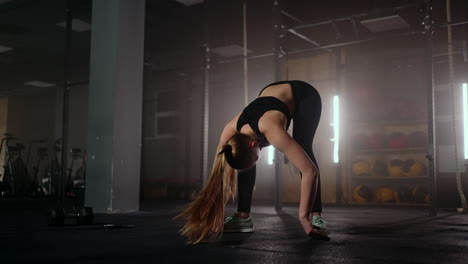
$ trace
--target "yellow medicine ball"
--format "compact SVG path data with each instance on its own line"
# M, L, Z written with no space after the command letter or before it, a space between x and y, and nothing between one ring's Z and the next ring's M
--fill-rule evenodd
M425 165L421 162L416 160L408 167L407 172L407 176L413 177L424 176L425 176L427 169Z
M388 172L390 177L402 177L406 175L405 171L404 170L404 162L400 160L396 159L392 160L391 160L388 165Z
M371 174L371 169L369 163L366 162L361 160L362 161L357 161L353 163L352 168L352 173L356 176L370 176Z
M377 201L380 202L393 202L394 200L394 192L391 188L385 187L381 187L377 189L375 193Z

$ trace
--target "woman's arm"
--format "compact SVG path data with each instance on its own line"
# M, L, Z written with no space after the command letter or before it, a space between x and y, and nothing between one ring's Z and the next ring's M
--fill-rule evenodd
M264 134L270 144L283 153L302 174L299 213L299 220L306 234L308 235L315 230L314 229L310 221L310 213L313 201L316 194L318 175L318 170L302 148L287 132L282 126L269 125Z

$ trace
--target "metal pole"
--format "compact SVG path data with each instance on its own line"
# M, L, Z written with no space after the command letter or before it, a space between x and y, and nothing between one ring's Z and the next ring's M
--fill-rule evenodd
M244 74L244 103L246 107L248 103L248 69L247 48L247 13L246 0L243 0L243 54L244 58L243 62Z
M184 130L184 137L185 140L184 145L184 164L185 184L186 188L185 189L185 200L190 201L191 199L191 184L190 180L191 178L190 167L191 143L190 145L191 134L188 130ZM183 107L185 108L185 116L183 119L185 125L191 127L191 117L190 117L192 105L192 84L191 80L192 74L190 71L190 79L184 73L183 79L184 77L184 85L186 88L184 91L187 96L180 96L183 103Z
M59 202L61 207L63 205L64 191L64 181L66 184L67 168L68 140L68 124L69 102L69 92L71 85L70 78L71 80L71 71L70 67L71 53L72 29L72 19L71 0L67 0L66 5L66 32L65 47L64 70L64 85L62 117L62 137L61 170L61 174L59 180Z
M209 48L206 44L204 47L204 58L205 62L204 69L204 79L203 102L203 113L204 118L203 119L203 161L202 176L203 184L206 180L208 175L208 155L209 149L208 151L209 141L209 66L210 68L209 59L210 61L209 54Z
M281 67L280 63L281 49L281 45L280 41L282 32L281 25L281 12L279 0L275 0L273 3L273 17L274 51L273 61L274 65L274 75L275 81L279 81L281 78ZM282 199L281 172L280 159L280 155L279 151L275 149L275 161L275 193L276 191L275 200L275 207L276 211L280 211L282 208Z
M427 100L428 135L427 149L428 171L430 194L430 202L429 215L433 216L437 215L437 195L436 158L436 151L435 138L436 134L435 129L435 120L434 97L433 74L433 39L434 23L432 17L432 0L425 0L424 17L424 22L423 20L425 39L426 78Z
M201 179L203 184L205 183L208 176L208 159L209 149L208 151L209 143L209 93L210 63L210 59L209 36L209 31L208 24L209 26L208 15L209 15L208 8L208 1L205 1L204 5L205 20L204 31L205 45L202 46L203 60L204 80L203 99L203 143L202 172Z

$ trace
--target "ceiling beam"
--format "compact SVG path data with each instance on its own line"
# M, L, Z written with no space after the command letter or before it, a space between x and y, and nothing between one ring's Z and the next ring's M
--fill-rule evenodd
M381 15L385 13L394 12L404 9L413 8L411 7L416 7L416 4L407 4L399 6L393 8L375 9L368 12L361 13L359 14L355 14L343 17L338 17L325 20L321 20L316 22L304 24L290 28L290 29L284 29L288 31L291 29L296 30L301 29L319 26L322 25L330 24L334 22L347 21L358 18Z

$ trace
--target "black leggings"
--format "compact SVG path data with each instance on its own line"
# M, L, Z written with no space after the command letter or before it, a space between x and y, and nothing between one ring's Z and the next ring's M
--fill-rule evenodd
M295 101L295 111L293 115L293 137L304 150L319 170L318 164L314 155L312 148L313 139L320 120L322 107L320 95L314 87L307 83L300 81L285 81L275 83L268 86L284 83L288 83L291 85ZM250 213L253 189L255 184L256 176L256 165L250 169L238 172L238 212ZM311 212L322 213L321 196L320 173L318 174L318 182L316 195Z

